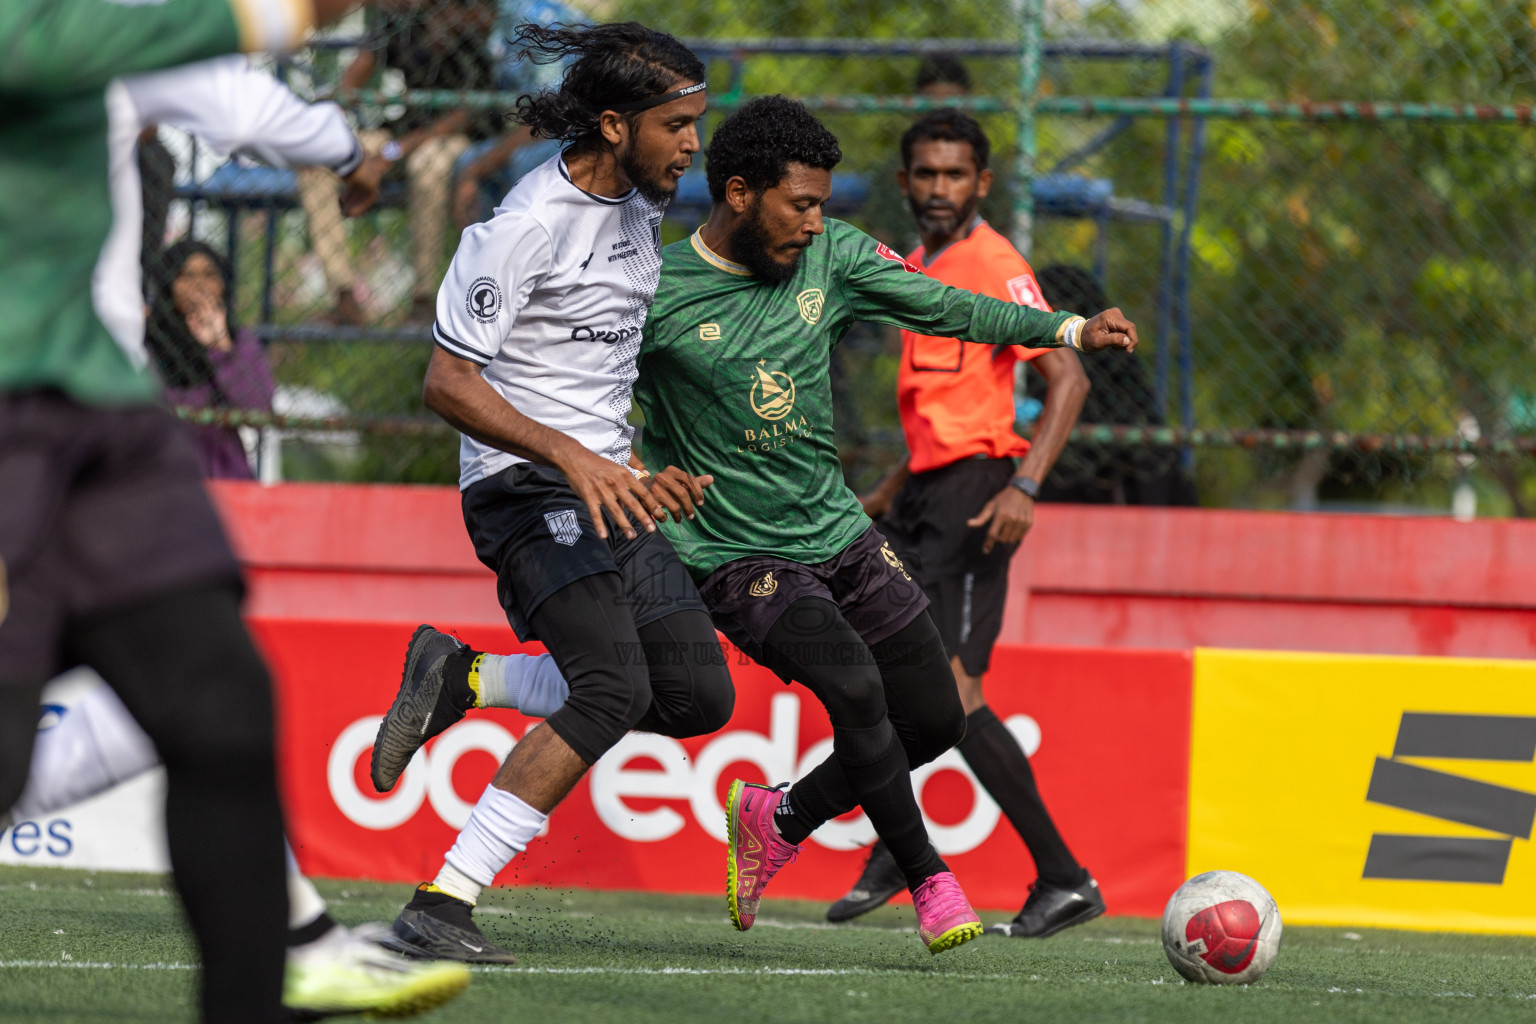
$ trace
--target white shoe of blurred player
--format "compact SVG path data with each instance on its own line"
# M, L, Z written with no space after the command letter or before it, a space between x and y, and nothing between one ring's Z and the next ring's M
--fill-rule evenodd
M432 1009L460 995L470 983L470 973L462 964L412 961L385 950L369 939L369 925L354 930L339 925L314 942L288 950L284 1003L299 1020L315 1020L334 1015L365 1013L372 1017L406 1017ZM373 930L381 933L386 927L378 924Z

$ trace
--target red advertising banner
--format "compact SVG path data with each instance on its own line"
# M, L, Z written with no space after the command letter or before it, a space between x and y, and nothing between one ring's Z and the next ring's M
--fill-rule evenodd
M392 794L375 794L367 775L373 732L396 692L404 649L415 623L357 623L258 618L251 623L272 667L279 692L282 770L291 834L303 869L316 875L414 882L431 878L501 758L535 721L507 711L478 711L428 744ZM1041 791L1067 842L1100 882L1112 914L1156 915L1184 875L1192 665L1188 652L999 646L987 684L990 704L1030 753ZM634 732L598 763L552 817L547 833L515 860L497 883L703 893L724 892L724 794L732 778L777 782L797 777L831 752L830 725L816 698L728 650L737 697L734 719L720 733L683 741ZM1021 841L968 771L956 750L913 775L933 839L977 907L1017 909L1035 872ZM830 901L843 894L857 875L873 833L861 813L825 825L773 884L773 895ZM507 628L466 626L456 631L470 645L502 653L521 649Z

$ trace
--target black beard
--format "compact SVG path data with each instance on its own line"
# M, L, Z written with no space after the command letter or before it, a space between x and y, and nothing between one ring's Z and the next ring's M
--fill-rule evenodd
M617 157L622 171L642 197L656 205L667 204L675 195L675 183L670 179L669 168L663 168L658 176L653 170L642 165L630 150Z
M948 233L959 230L974 219L978 201L977 196L973 195L957 209L953 227L941 228L934 224L930 214L925 213L923 206L913 200L909 200L909 206L917 220L921 231L935 233L941 230ZM947 218L948 212L944 211L939 215Z
M743 219L731 232L729 238L731 252L734 260L744 266L755 276L769 283L775 284L790 280L796 273L801 252L797 251L794 259L787 264L779 262L772 257L761 219L760 199L748 209ZM803 252L803 247L795 247Z

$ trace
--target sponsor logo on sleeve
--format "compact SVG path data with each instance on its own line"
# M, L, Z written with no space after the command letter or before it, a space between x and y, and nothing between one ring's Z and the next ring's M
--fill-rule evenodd
M699 325L698 330L698 336L700 341L713 341L720 340L721 336L721 329L719 324L714 322L710 322Z
M908 273L921 273L921 269L902 257L884 243L878 243L876 248L877 254L883 258L901 265Z
M1005 282L1008 292L1015 303L1033 308L1045 312L1051 311L1042 294L1033 274L1027 272Z
M475 280L468 289L466 297L466 311L476 321L487 324L494 322L498 317L503 304L501 291L496 280L490 277L480 277Z
M796 300L800 315L805 322L814 326L819 320L824 306L824 294L821 289L812 288L801 292Z

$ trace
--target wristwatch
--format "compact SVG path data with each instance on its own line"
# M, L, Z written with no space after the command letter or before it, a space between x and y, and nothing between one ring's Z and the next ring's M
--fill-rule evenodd
M1018 475L1010 478L1008 484L1020 491L1033 500L1038 498L1040 483L1029 476Z

